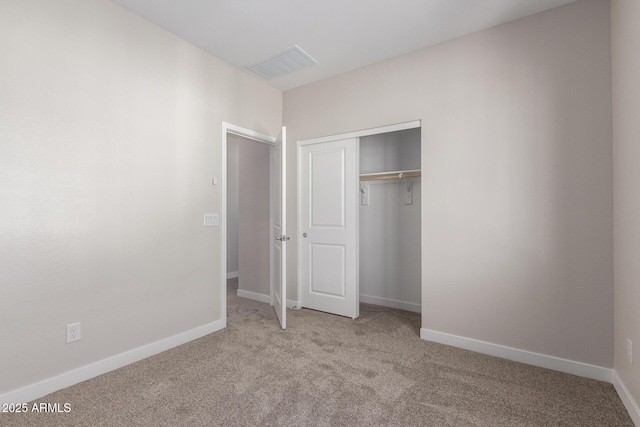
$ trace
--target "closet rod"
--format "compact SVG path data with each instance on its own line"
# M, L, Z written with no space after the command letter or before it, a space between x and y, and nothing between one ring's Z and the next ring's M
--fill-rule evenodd
M378 175L366 176L360 176L360 181L378 180L395 179L410 178L421 177L421 172L412 172L404 173L400 172L395 174Z

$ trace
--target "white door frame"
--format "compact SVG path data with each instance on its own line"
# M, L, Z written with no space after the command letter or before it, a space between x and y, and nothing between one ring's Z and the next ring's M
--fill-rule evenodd
M298 159L301 146L353 138L357 138L374 135L405 130L417 128L421 128L421 120L415 120L406 122L373 128L333 135L309 139L297 141L297 150L296 159ZM302 233L301 229L302 225L301 219L302 215L301 196L301 166L298 161L297 170L297 216L298 220L297 231L297 283L297 307L303 308L302 293L302 280L300 264L302 243L301 240ZM356 295L359 304L359 213L360 203L357 203L356 220L356 257L358 264L356 267ZM356 162L356 172L359 176L359 157Z
M232 134L266 144L273 147L276 138L224 122L222 122L221 147L221 160L220 169L221 173L220 192L220 208L221 212L220 219L220 255L221 310L221 315L224 329L227 325L227 214L227 160L228 134ZM273 177L271 171L273 168L273 150L270 150L270 198L270 243L274 238L273 233L274 213L273 196L274 186ZM270 258L270 298L273 299L273 250L271 244L269 256Z

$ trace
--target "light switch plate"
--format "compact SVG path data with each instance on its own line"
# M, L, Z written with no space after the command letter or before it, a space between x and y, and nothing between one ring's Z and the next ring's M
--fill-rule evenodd
M219 217L218 213L205 213L204 216L204 226L218 226L219 224Z

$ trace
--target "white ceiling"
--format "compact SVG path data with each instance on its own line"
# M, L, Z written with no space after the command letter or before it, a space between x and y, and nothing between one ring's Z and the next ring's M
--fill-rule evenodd
M243 67L296 44L317 60L318 64L269 81L273 87L284 90L322 79L503 23L575 1L571 0L111 0L249 74L255 75Z

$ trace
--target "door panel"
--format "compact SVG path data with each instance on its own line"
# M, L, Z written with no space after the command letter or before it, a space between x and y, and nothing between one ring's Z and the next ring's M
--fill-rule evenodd
M346 253L344 245L310 244L311 256L311 273L310 292L317 295L324 295L344 299L346 296L345 292L346 288L345 275ZM334 266L330 269L325 268L327 265Z
M310 164L311 169L310 173L311 181L310 191L311 199L311 224L315 227L345 227L345 208L344 204L345 198L344 166L345 162L346 149L344 147L338 150L325 152L310 153ZM322 171L336 171L336 173L325 173Z
M300 255L300 279L302 306L331 313L355 318L359 316L358 303L357 262L357 204L358 190L357 167L357 138L347 139L299 146L300 182L300 233L299 239Z
M274 293L272 302L282 329L286 329L286 242L288 238L286 236L286 129L284 126L276 139L274 147L274 178L275 194L274 243Z

